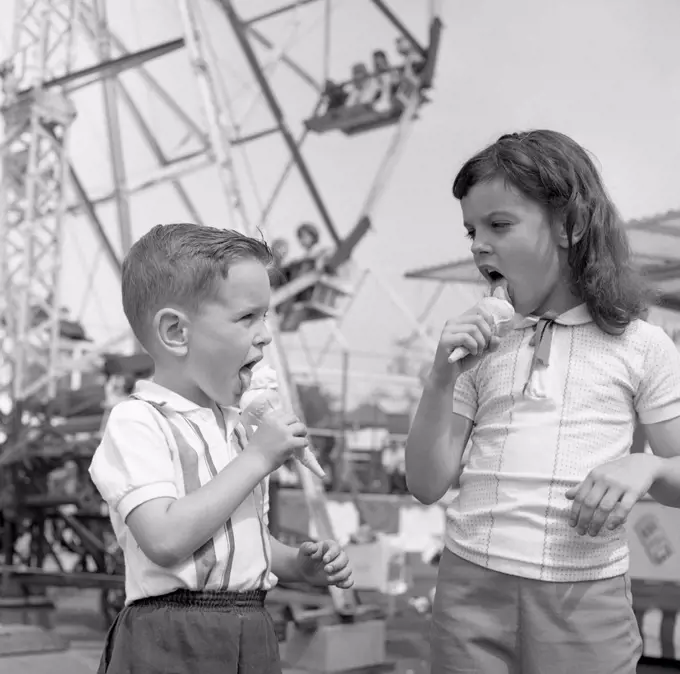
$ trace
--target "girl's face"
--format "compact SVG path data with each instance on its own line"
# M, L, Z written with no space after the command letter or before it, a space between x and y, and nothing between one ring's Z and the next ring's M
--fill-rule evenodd
M397 39L396 45L397 51L400 55L405 56L409 55L411 51L412 46L409 40L402 36Z
M125 387L125 378L121 375L113 375L110 379L109 386L112 393L118 395L125 395L124 389Z
M365 66L361 64L357 64L352 67L352 82L355 87L360 87L363 83L367 76L367 72Z
M299 233L298 238L301 246L306 250L311 250L314 246L316 244L316 240L313 234L312 234L306 230L304 230Z
M553 224L542 206L524 196L501 178L476 184L461 201L465 226L472 241L471 249L476 266L490 283L506 280L510 297L517 312L522 315L540 315L549 311L563 313L579 303L570 290L566 257L567 245L561 224Z
M282 261L288 254L288 242L281 240L277 240L272 243L271 249L274 255L278 261Z

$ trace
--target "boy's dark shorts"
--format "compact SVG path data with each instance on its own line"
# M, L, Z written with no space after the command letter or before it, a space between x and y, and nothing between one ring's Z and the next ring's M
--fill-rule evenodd
M179 590L166 595L139 600L125 607L117 617L107 636L98 674L237 674L242 671L251 674L281 674L278 644L272 618L264 607L265 591L241 593Z

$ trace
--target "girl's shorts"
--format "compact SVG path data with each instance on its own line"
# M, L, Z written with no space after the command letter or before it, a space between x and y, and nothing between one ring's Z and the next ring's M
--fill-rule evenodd
M236 674L244 671L250 674L281 674L278 644L272 619L264 606L266 591L255 591L244 593L178 590L169 594L139 600L123 608L108 633L99 668L98 674Z
M642 651L642 642L633 609L629 578L625 575L602 580L579 582L548 582L507 575L468 562L446 549L441 559L433 609L431 640L432 674L635 674Z

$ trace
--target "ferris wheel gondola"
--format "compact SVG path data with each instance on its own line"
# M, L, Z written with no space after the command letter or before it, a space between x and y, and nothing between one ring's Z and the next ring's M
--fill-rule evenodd
M362 63L355 64L352 69L352 79L338 83L326 80L319 112L304 123L309 130L320 133L338 130L350 136L378 129L395 124L402 118L412 97L419 96L419 105L429 102L425 92L431 88L435 70L441 36L442 24L438 16L434 16L431 21L428 46L424 49L409 36L400 35L397 41L397 50L404 62L397 66L390 66L383 50L374 51L372 57L372 72Z
M428 47L423 50L408 33L397 40L405 64L390 70L383 52L377 52L383 59L382 67L378 61L375 72L362 81L337 85L328 80L317 108L322 112L304 122L307 129L321 133L336 130L352 135L397 124L396 131L371 185L357 223L345 239L336 242L335 250L317 258L309 256L290 265L285 270L287 285L276 293L273 305L283 309L282 331L296 331L302 322L339 318L342 314L340 303L351 297L351 285L338 278L338 272L350 259L354 250L371 228L371 216L406 143L411 125L416 119L420 107L428 101L424 91L431 88L440 42L442 25L439 16L433 16L430 23ZM353 86L358 101L353 103L345 88ZM382 99L387 99L387 104L380 105ZM425 55L418 59L419 52Z

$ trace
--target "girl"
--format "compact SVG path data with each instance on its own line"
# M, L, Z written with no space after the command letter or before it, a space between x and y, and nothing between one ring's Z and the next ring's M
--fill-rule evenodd
M460 200L476 266L492 285L503 281L517 313L513 330L501 340L493 334L493 318L479 305L445 325L407 443L406 464L409 489L423 503L432 504L459 480L461 488L447 512L446 548L440 563L432 626L432 673L527 674L563 673L634 674L641 651L641 641L631 603L626 536L622 525L634 504L649 491L663 504L680 508L680 355L664 331L641 320L646 308L644 287L632 268L627 238L596 169L586 152L570 138L550 130L506 135L468 161L455 179L452 193ZM654 454L630 454L636 416L643 425ZM459 346L471 355L449 365L448 356ZM469 440L469 455L463 468L461 459Z

